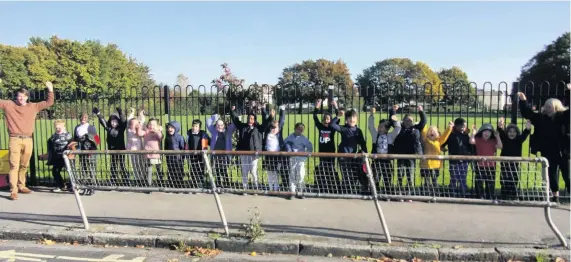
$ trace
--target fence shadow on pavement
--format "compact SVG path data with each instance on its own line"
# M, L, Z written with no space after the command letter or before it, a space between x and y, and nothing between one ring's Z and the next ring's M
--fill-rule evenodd
M220 229L220 222L214 222L183 220L161 220L130 218L108 217L90 217L90 222L97 225L126 226L130 226L145 229L151 228L152 229L176 232L177 235L182 232L191 234L196 233L206 234ZM301 234L313 237L320 237L353 240L353 241L382 242L384 237L373 232L361 232L334 228L263 224L264 230L271 233L290 234ZM46 215L27 213L10 213L2 212L0 215L0 220L5 221L11 221L27 223L49 227L50 230L56 229L69 230L69 226L64 223L82 223L81 218L74 216ZM507 246L512 245L518 245L533 246L539 244L534 242L504 242L492 241L488 242L459 240L455 239L429 238L417 238L397 235L393 235L395 241L405 243L432 242L450 244L483 245L490 244L503 245ZM236 223L229 223L228 226L235 230L240 228L242 224ZM112 231L117 232L116 227Z

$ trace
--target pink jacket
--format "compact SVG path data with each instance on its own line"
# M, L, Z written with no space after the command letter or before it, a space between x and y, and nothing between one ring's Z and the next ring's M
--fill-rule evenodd
M152 132L149 130L147 130L144 136L144 149L147 150L160 150L160 146L163 135L162 132L156 131L158 132ZM150 159L160 159L160 154L147 154L147 158Z

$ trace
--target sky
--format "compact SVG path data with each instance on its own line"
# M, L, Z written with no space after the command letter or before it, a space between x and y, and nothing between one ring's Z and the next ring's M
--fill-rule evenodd
M0 2L0 16L4 22L0 26L0 43L25 46L32 35L47 38L53 35L63 38L78 40L98 39L103 43L115 43L123 51L149 66L156 81L174 85L178 74L182 73L189 77L191 86L207 85L222 73L221 64L227 62L234 74L250 83L275 84L284 68L307 59L342 59L348 64L353 80L366 68L386 58L403 57L426 62L434 71L459 65L480 88L488 80L495 88L502 81L510 82L516 80L523 65L537 52L570 29L570 2L561 2L51 2Z

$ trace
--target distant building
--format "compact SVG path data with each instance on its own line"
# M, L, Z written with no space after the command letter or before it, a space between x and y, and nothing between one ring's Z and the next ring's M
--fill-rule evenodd
M501 91L489 90L485 90L477 89L476 92L476 96L480 105L484 105L487 110L504 110L511 106L511 100L508 96L506 92Z

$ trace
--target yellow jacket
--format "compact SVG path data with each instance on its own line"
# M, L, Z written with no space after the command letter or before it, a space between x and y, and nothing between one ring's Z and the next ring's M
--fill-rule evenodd
M429 127L425 126L421 133L421 137L423 146L423 151L424 155L441 155L441 145L446 142L452 131L452 128L447 128L444 133L440 135L440 137L436 140L432 140L428 139L427 134ZM426 169L439 169L442 167L441 160L421 160L421 168Z

